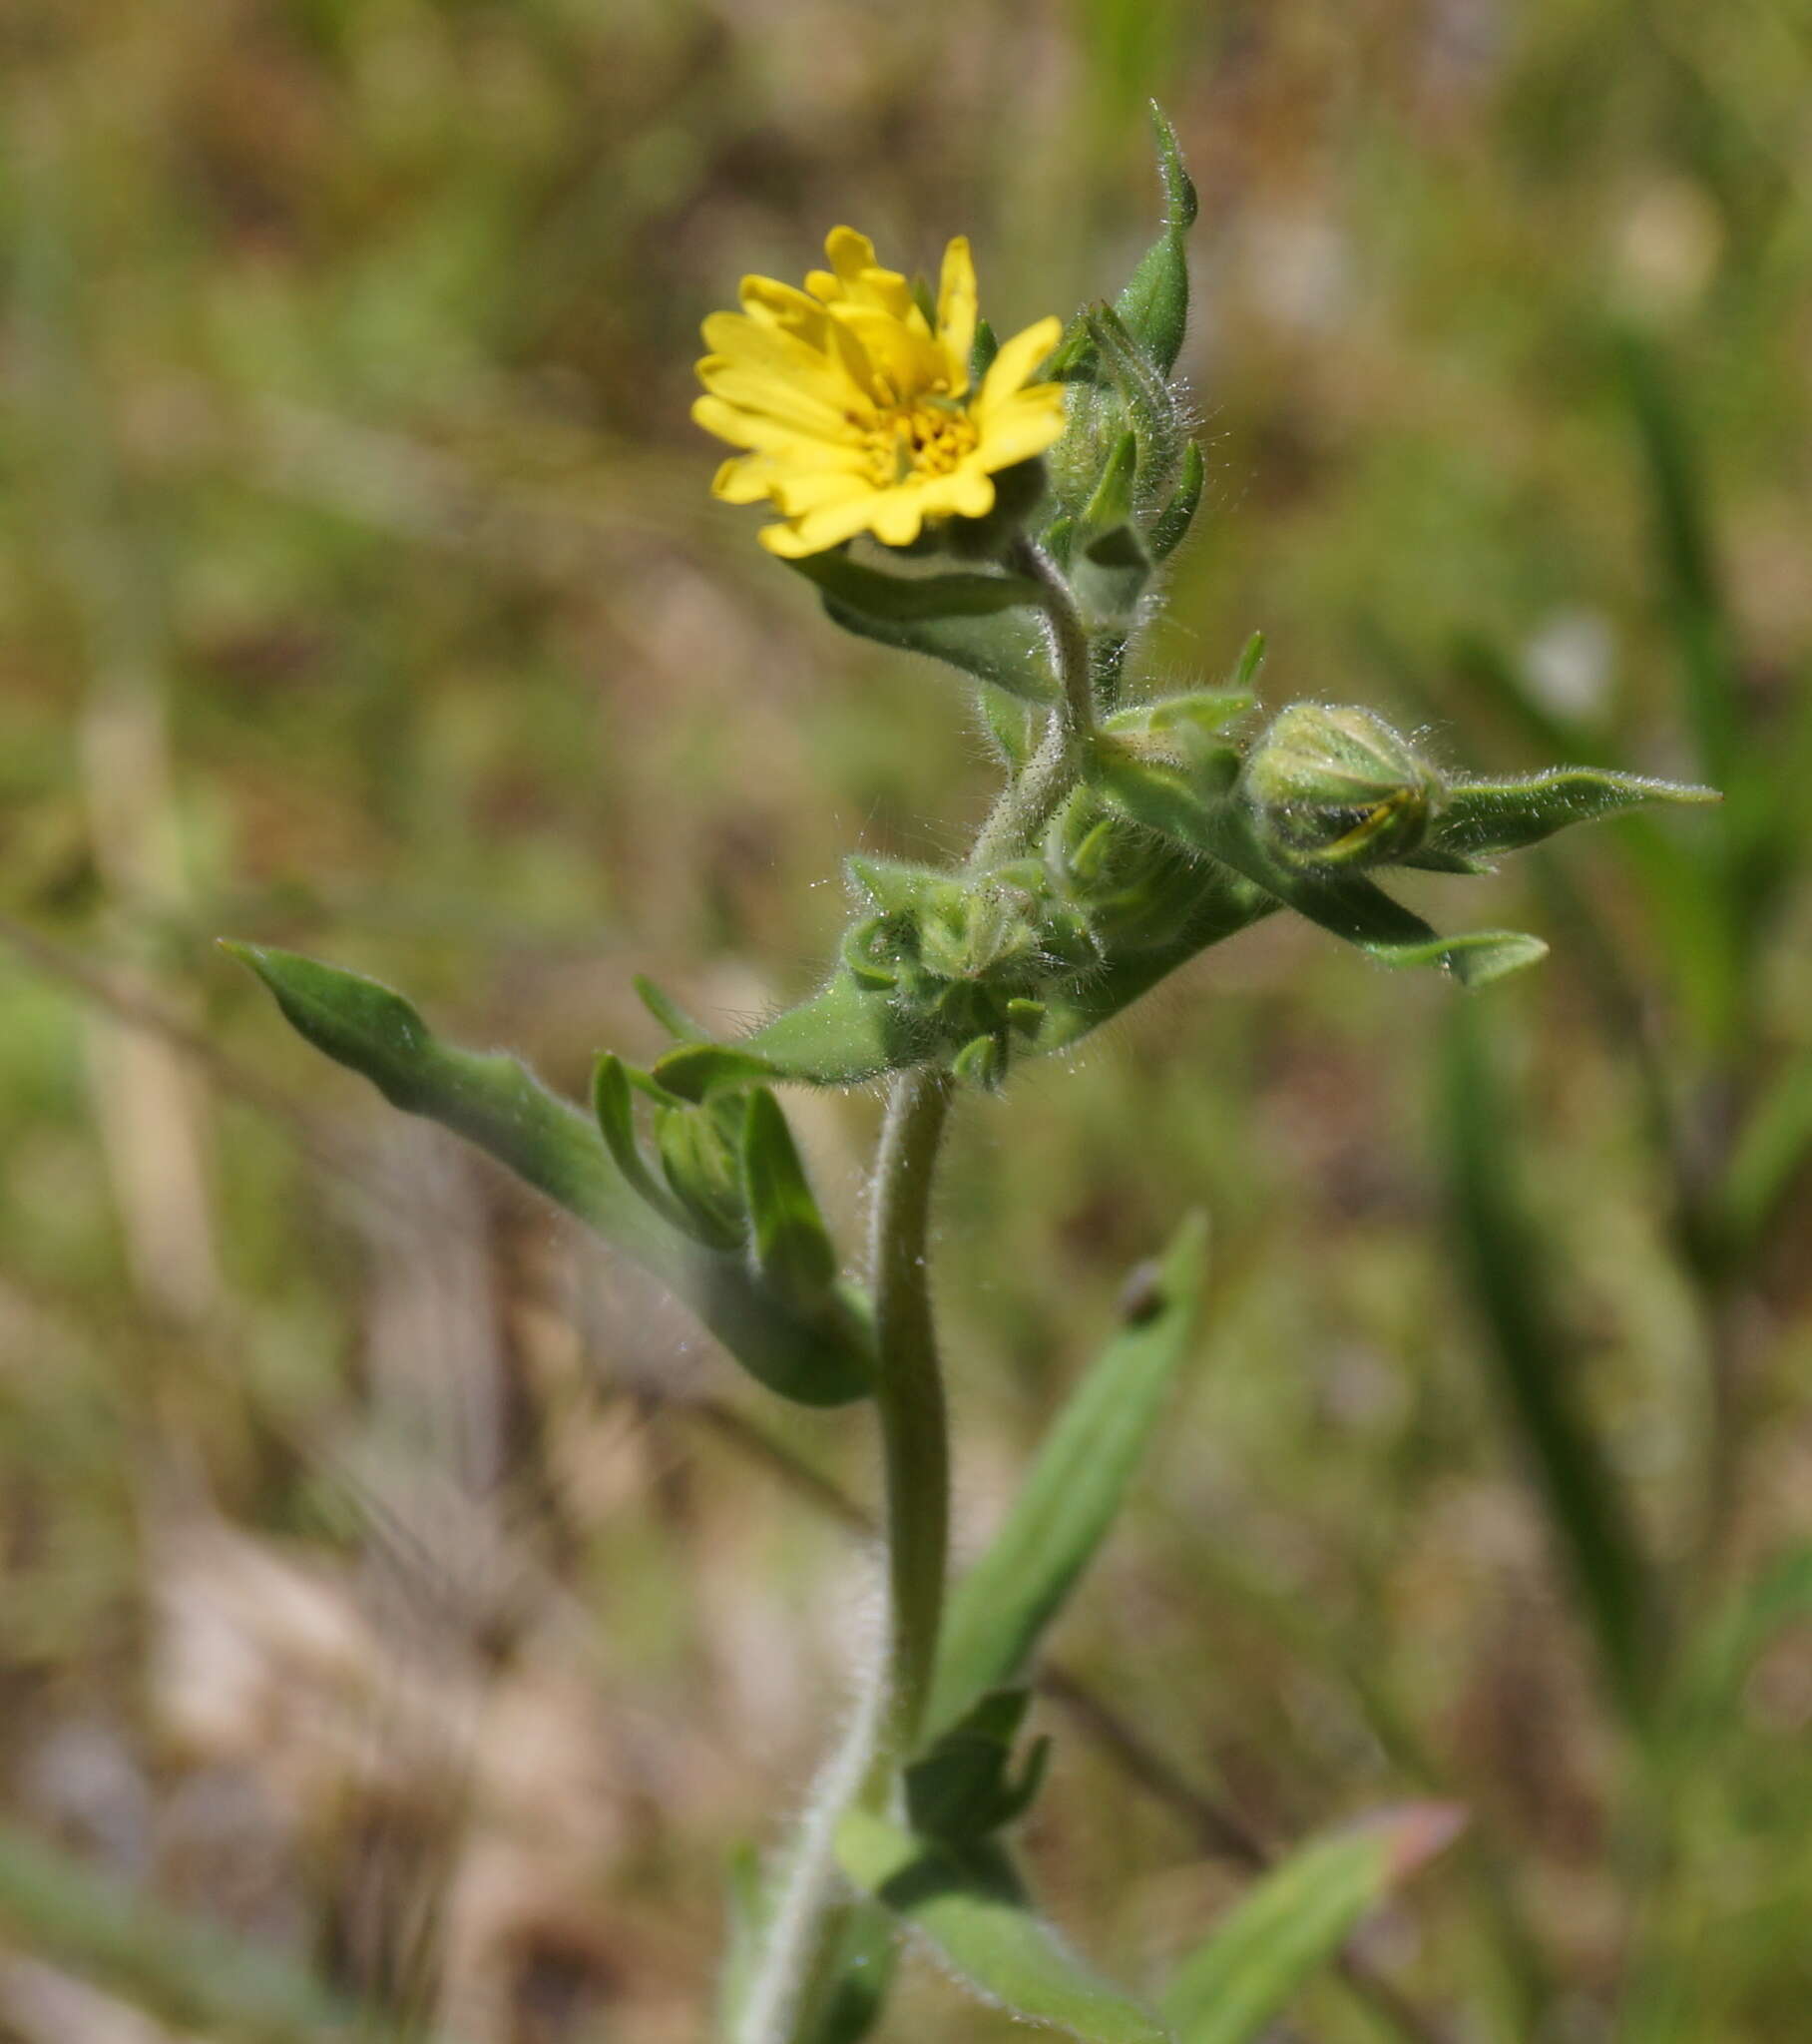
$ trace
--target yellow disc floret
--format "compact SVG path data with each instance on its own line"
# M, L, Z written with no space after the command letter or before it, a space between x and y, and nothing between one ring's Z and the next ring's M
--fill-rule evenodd
M702 325L708 353L696 366L706 392L692 406L695 422L744 452L721 464L713 494L733 503L772 502L782 517L759 534L775 554L794 558L833 547L866 530L890 547L914 542L927 519L984 516L995 506L994 473L1043 452L1064 430L1062 386L1028 381L1060 337L1061 321L1048 316L1003 344L977 387L968 368L978 319L975 274L968 242L954 238L945 253L935 315L929 319L903 274L878 266L872 242L849 228L837 228L825 242L830 269L810 271L803 290L756 275L742 280L740 313L713 313Z

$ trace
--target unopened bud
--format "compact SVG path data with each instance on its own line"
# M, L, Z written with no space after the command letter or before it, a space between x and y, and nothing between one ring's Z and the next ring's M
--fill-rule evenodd
M1291 865L1364 867L1402 858L1419 848L1444 788L1439 774L1402 737L1366 709L1301 703L1285 708L1254 748L1244 766L1241 786L1269 850Z

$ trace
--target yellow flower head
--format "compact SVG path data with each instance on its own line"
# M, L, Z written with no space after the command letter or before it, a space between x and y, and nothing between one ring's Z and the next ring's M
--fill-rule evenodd
M791 558L820 552L867 530L889 547L911 544L928 518L985 516L995 505L994 473L1043 452L1064 430L1063 387L1027 380L1059 341L1062 322L1050 315L1004 343L977 388L971 388L969 360L978 318L975 273L967 239L953 239L946 248L934 320L928 319L903 274L878 266L872 242L849 228L835 228L826 240L830 269L809 272L804 291L757 275L742 280L740 313L717 312L702 324L708 353L696 366L706 392L692 406L696 423L744 452L723 462L712 484L715 496L734 503L772 502L782 517L758 535L772 553Z

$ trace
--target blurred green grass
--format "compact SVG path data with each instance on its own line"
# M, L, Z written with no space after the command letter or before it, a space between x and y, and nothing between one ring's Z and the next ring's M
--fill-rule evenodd
M1540 974L1476 1004L1504 1089L1492 1143L1526 1191L1566 1379L1690 1646L1763 1562L1806 1537L1812 1473L1804 1080L1812 1045L1803 779L1812 769L1807 9L1660 0L981 8L239 0L183 10L23 4L0 25L6 152L0 175L0 907L38 945L0 944L0 1678L12 1736L0 1789L17 1820L381 2000L458 2013L473 2038L681 2037L703 2006L724 1853L788 1805L839 1708L838 1664L863 1599L848 1546L682 1407L734 1395L675 1322L438 1141L381 1122L351 1083L307 1060L210 946L219 932L297 946L403 984L452 1036L509 1043L575 1093L596 1047L652 1048L628 978L646 969L724 1025L807 986L842 917L835 861L851 844L937 855L985 800L986 767L957 698L931 670L834 637L705 489L714 456L685 420L697 320L749 269L794 275L844 219L911 263L969 232L991 310L1011 325L1117 282L1153 210L1140 98L1162 95L1202 191L1189 373L1212 477L1152 668L1217 672L1262 625L1272 692L1367 700L1479 768L1545 764L1543 745L1731 784L1724 820L1565 842L1489 914L1556 940ZM1812 1879L1806 1635L1774 1639L1675 1780L1617 1733L1457 1253L1433 1082L1451 991L1389 978L1300 929L1268 925L1190 973L1077 1062L970 1114L946 1186L942 1247L971 1534L986 1520L1108 1315L1118 1282L1192 1204L1214 1216L1217 1273L1198 1384L1063 1645L1176 1761L1271 1841L1431 1787L1478 1813L1467 1872L1428 1879L1374 1935L1376 1961L1457 2037L1775 2040L1803 2019ZM1077 1935L1131 1978L1188 1940L1237 1882L1072 1737L1033 1832L1044 1885ZM852 1220L872 1104L857 1098L804 1121L829 1208ZM794 1446L862 1491L869 1450L859 1422L793 1420ZM1331 1988L1301 2013L1305 2035L1359 2038L1368 2020ZM16 1930L0 2025L51 2036L26 1989ZM929 1979L892 2026L935 2020Z

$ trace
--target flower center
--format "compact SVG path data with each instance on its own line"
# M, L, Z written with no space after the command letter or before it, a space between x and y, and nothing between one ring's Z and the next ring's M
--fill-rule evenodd
M957 404L932 397L899 404L877 416L866 434L869 470L877 488L899 485L914 476L940 476L952 473L980 444L976 428L966 409Z

